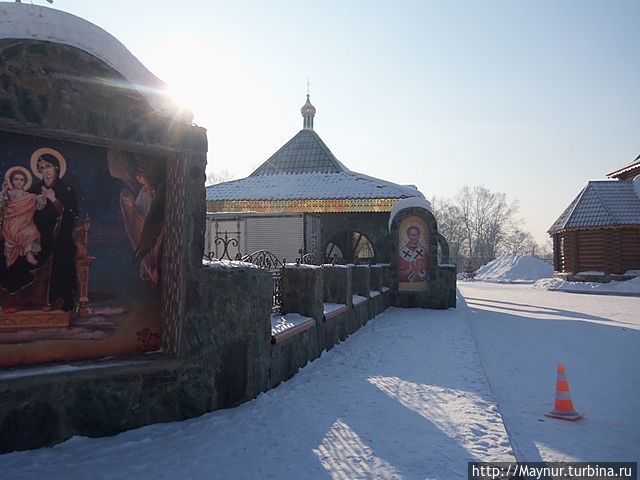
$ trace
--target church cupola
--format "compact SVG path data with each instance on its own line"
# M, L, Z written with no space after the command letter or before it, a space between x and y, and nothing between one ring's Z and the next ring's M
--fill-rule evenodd
M316 109L310 102L310 96L311 95L307 94L307 99L305 105L301 108L301 112L303 117L303 129L308 130L313 130L313 122L316 111Z

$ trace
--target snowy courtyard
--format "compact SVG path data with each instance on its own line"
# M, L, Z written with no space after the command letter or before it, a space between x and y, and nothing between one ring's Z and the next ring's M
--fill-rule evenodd
M520 460L640 461L640 378L637 369L640 359L640 298L553 292L527 285L462 282L458 308L445 311L389 309L346 340L301 370L295 377L238 408L214 412L195 419L177 423L153 425L107 438L73 438L55 447L0 456L2 479L70 479L81 478L198 479L295 478L316 479L467 479L467 461ZM575 409L586 416L575 423L544 417L553 405L557 361L565 365Z

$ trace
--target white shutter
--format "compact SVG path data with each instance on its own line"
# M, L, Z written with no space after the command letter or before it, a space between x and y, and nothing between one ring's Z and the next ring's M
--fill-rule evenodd
M247 233L246 238L247 252L252 253L259 250L267 250L273 253L281 260L284 258L289 262L294 262L299 255L298 250L304 247L304 235L303 216L297 216L250 217L246 219L247 225L246 224Z

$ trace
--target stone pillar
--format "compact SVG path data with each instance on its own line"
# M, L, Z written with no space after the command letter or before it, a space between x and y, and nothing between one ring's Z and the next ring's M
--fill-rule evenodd
M392 270L390 266L390 264L379 264L382 268L382 286L384 287L391 288L393 283L392 276Z
M319 266L286 264L283 270L281 289L282 291L283 313L298 313L307 317L314 318L317 322L321 322L323 318L323 268Z
M337 265L339 266L323 265L324 277L324 302L329 303L344 304L351 308L353 304L352 299L353 292L352 277L353 267Z
M370 299L370 267L367 265L358 265L353 267L353 293Z
M377 264L370 267L370 286L371 290L378 291L382 293L382 288L384 284L383 280L384 268L382 265Z
M185 357L197 358L207 354L213 372L215 392L212 407L217 408L226 408L252 398L267 388L271 334L272 277L267 271L256 268L226 268L221 264L201 269L196 288L187 291L187 302L189 307L182 330L181 354Z

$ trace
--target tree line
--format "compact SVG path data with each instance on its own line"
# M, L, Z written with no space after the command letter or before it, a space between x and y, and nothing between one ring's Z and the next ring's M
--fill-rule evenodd
M530 233L522 229L522 219L518 216L519 206L517 201L509 201L504 193L493 192L484 186L463 186L452 199L433 197L431 201L434 214L437 220L439 232L445 236L449 245L451 261L459 266L460 270L474 270L505 253L535 255L547 261L551 258L550 244L538 245Z

